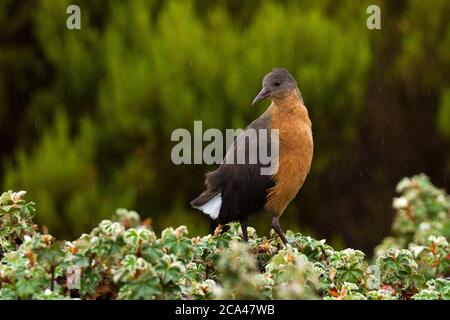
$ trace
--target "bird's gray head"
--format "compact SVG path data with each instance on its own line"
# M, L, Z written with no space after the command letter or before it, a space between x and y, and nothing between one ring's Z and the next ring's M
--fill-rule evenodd
M266 75L263 79L262 85L262 89L258 95L255 98L252 103L253 106L258 102L268 97L280 97L285 94L285 93L297 88L297 84L295 80L291 74L287 70L283 68L276 68L271 72Z

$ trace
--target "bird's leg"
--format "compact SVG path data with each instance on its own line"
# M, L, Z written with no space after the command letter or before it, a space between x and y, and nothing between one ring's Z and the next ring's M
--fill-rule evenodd
M242 231L243 238L244 242L248 242L248 234L247 229L248 223L247 225L247 220L243 219L245 220L240 220L240 223Z
M272 226L279 236L285 245L288 243L288 242L280 226L279 221L279 217L273 216L272 222Z

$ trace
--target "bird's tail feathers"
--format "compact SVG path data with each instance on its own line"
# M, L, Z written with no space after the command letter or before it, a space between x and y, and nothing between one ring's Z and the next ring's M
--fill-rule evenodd
M210 216L211 218L216 219L219 215L222 203L222 194L219 192L214 192L208 190L204 192L190 203L192 207L201 211Z

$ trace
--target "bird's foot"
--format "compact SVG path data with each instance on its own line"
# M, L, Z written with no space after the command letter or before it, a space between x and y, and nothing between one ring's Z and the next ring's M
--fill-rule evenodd
M215 228L214 232L214 236L218 236L221 235L222 230L223 226L222 224L217 224L219 225Z

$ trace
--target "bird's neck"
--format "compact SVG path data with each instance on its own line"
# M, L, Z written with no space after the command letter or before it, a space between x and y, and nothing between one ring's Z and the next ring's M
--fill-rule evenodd
M285 117L302 121L306 123L311 127L311 122L309 118L308 111L304 103L300 93L297 88L289 91L277 97L272 97L272 103L270 107L270 111L276 114L280 117Z

